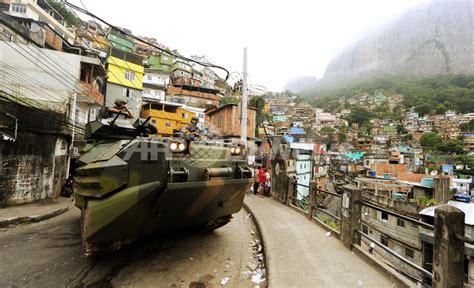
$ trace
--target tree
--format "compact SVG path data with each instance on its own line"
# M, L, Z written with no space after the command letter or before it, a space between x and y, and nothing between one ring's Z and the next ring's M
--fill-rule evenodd
M470 132L474 131L474 120L470 120L469 122L460 124L459 127L461 131L466 132Z
M220 104L221 106L229 104L237 104L239 101L240 100L236 97L232 97L226 96L222 98Z
M399 134L403 134L407 133L407 132L403 124L398 124L397 127L397 133Z
M407 142L412 140L413 139L413 135L411 134L407 134L402 137L402 141Z
M444 114L447 110L447 109L443 104L439 104L439 106L438 104L435 110L435 112L437 115Z
M427 148L434 148L442 141L441 137L438 134L431 132L427 133L425 133L421 136L420 143L422 147Z
M463 144L460 140L456 139L452 139L438 144L436 145L436 149L439 151L447 153L454 153L461 154L463 151Z
M415 106L415 112L419 113L421 115L425 115L430 113L432 108L432 105L425 103Z
M368 111L364 109L359 107L356 107L352 109L350 114L347 116L347 120L348 120L350 124L356 123L360 126L362 126L363 123L369 121L373 116L373 114Z
M334 143L334 134L335 130L331 127L327 126L325 126L321 128L320 133L322 137L323 135L323 140L325 144L330 145Z
M47 0L46 2L63 17L65 21L72 25L79 27L83 25L82 20L79 18L73 13L72 13L70 9L58 0Z
M347 140L347 136L346 132L340 131L339 131L338 135L338 139L340 143L345 143Z

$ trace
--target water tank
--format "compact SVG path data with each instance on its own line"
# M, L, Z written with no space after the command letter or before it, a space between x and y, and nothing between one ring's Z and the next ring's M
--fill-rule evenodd
M433 187L433 178L422 178L421 181L421 185L429 187Z
M393 193L392 194L392 199L395 200L399 201L403 201L404 197L404 194L403 193L395 192Z

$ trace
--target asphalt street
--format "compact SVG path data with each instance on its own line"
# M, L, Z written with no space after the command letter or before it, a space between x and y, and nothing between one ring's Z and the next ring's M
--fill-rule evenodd
M254 253L248 243L257 237L255 228L244 210L235 215L231 223L215 231L206 233L181 233L143 239L124 247L115 253L99 257L84 257L80 238L80 212L75 209L62 215L44 222L0 229L0 287L221 287L223 282L225 287L254 287L249 276L249 264L255 264Z

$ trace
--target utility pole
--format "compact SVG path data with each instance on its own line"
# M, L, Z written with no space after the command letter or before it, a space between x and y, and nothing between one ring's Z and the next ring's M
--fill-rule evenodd
M245 46L244 50L243 67L243 78L241 106L241 142L245 144L246 147L247 145L247 117L248 119L247 112L248 93L247 84L247 49Z
M76 108L77 94L73 90L72 95L72 100L70 104L69 118L71 123L72 123L71 134L71 143L69 149L69 154L67 166L67 170L66 177L69 177L70 171L71 158L73 151L75 134L76 116Z

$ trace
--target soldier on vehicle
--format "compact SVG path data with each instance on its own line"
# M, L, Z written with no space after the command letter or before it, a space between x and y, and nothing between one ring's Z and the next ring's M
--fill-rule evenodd
M192 116L191 122L188 126L187 128L186 135L189 140L195 140L199 139L201 132L200 128L198 127L199 119L198 117L194 116L193 118Z
M120 114L119 118L126 119L132 119L133 115L129 110L126 105L128 103L126 100L122 99L118 99L114 101L114 107L109 107L108 109L109 117L111 118L115 118L116 114Z

